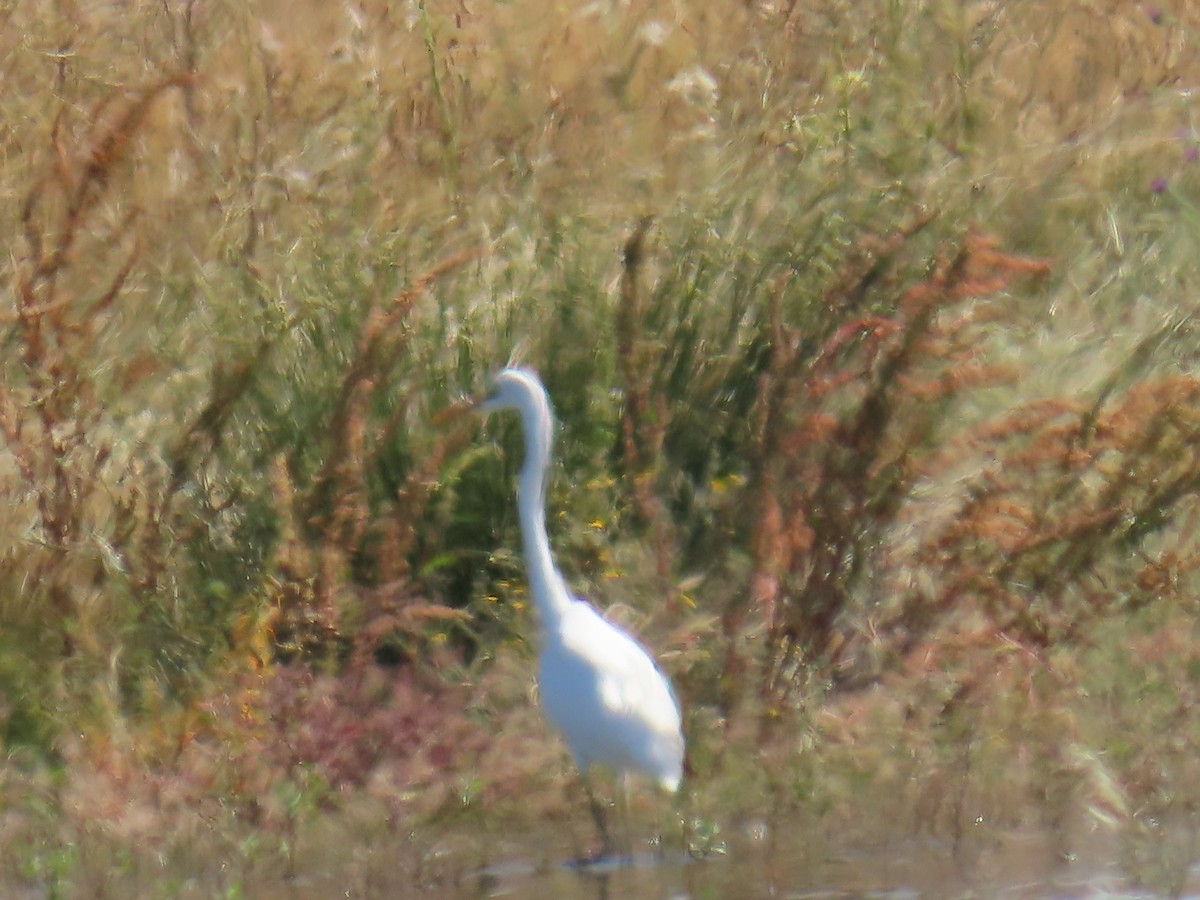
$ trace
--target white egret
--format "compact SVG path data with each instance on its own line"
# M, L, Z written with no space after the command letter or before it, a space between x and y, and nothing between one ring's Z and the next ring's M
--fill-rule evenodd
M561 732L582 775L605 854L612 849L604 816L587 780L592 765L607 767L623 778L630 773L646 775L670 792L676 791L682 779L684 746L679 706L669 683L647 651L634 638L602 617L590 604L571 595L552 558L545 525L545 483L555 425L549 399L535 372L508 367L496 376L491 394L477 405L478 411L514 410L520 413L526 452L517 487L518 510L529 588L540 618L539 690L545 714Z

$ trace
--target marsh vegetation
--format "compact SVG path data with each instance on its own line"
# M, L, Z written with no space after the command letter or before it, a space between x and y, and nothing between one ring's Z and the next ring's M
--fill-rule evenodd
M1200 270L1199 14L1188 3L832 0L540 4L199 2L56 3L0 2L0 223L7 252L0 279L0 881L5 891L49 896L242 896L265 879L329 879L362 896L452 883L495 862L525 826L586 851L590 824L563 747L545 730L530 696L534 653L511 488L520 456L516 429L439 415L514 356L541 371L561 420L549 529L570 582L653 648L682 695L690 756L679 803L635 791L628 826L672 853L705 857L797 821L832 847L1038 829L1063 836L1064 859L1098 833L1112 844L1124 884L1177 893L1196 858L1200 393L1195 309Z

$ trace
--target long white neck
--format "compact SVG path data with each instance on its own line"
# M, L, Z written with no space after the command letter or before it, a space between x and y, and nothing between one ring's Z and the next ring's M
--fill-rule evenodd
M545 525L546 474L549 463L553 433L552 417L545 395L530 397L530 403L521 407L520 411L525 441L525 456L518 484L518 509L530 592L538 609L543 629L549 632L567 611L570 600L563 578L554 566Z

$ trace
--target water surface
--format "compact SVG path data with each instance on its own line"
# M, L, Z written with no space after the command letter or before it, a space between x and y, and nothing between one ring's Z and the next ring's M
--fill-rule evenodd
M280 891L256 891L253 896L302 898L330 897L565 898L662 898L668 900L723 898L814 900L818 898L1002 897L1037 898L1200 896L1200 868L1191 861L1196 844L1194 828L1137 842L1103 827L1078 826L1069 834L1043 829L996 831L982 825L954 839L924 836L875 843L850 839L838 844L830 836L816 837L801 827L749 825L727 838L719 850L697 859L680 851L645 846L597 865L581 865L559 830L472 843L456 836L454 847L430 848L431 863L415 877L397 867L388 872L389 854L404 855L401 847L373 847L372 879L302 879L276 885ZM476 863L464 859L477 853Z

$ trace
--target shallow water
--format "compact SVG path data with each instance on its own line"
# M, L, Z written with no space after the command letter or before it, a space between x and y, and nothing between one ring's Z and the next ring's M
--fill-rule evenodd
M1066 826L1017 830L992 827L979 820L953 838L913 833L927 826L910 818L880 814L871 822L854 820L819 831L812 823L748 821L722 834L707 833L711 850L698 858L669 845L640 844L624 856L581 865L577 857L591 833L587 822L549 822L533 831L491 820L471 826L446 824L439 832L409 835L380 827L372 817L357 823L347 815L318 817L297 844L288 864L276 851L255 853L227 842L205 847L201 841L170 857L152 853L115 863L101 845L81 849L66 884L53 884L54 869L44 866L44 880L0 871L0 897L170 897L178 900L219 896L280 900L431 897L470 900L482 898L661 898L667 900L726 898L805 900L872 897L1107 898L1200 897L1200 831L1193 816L1169 825L1147 818L1101 823L1083 814Z
M668 900L723 898L810 900L833 898L997 897L1038 898L1200 896L1200 869L1192 861L1196 833L1189 829L1184 840L1161 841L1137 842L1100 828L1079 827L1070 835L1039 829L996 833L982 826L954 841L926 837L834 848L829 839L806 836L802 830L754 825L729 838L720 850L700 859L650 847L595 865L578 865L557 831L536 836L507 834L503 842L470 842L440 852L442 868L414 881L386 865L401 849L378 846L371 852L378 857L377 877L351 884L334 877L257 886L251 895L266 898L366 897L529 898L662 898ZM475 866L461 864L474 852L489 860Z
M458 897L602 898L644 897L665 898L725 898L814 900L824 898L1006 897L1010 898L1153 897L1164 895L1141 884L1118 863L1118 841L1096 834L1085 851L1062 852L1054 836L1033 830L1000 836L972 837L953 843L932 839L910 840L846 852L816 852L802 845L789 846L787 836L773 842L748 836L734 840L723 853L700 860L642 853L628 864L582 869L566 864L541 867L514 862L493 865L473 874L474 884L462 883ZM1179 896L1200 896L1200 869L1192 864L1184 874Z

